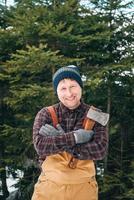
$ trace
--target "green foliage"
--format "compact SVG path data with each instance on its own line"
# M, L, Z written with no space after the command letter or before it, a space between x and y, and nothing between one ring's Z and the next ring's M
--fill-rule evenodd
M101 175L97 176L100 189L100 199L122 199L126 200L133 199L133 169L134 169L132 149L133 149L133 133L134 129L133 122L133 69L134 63L133 38L134 37L132 15L125 14L125 10L132 6L132 2L126 4L121 1L107 1L95 0L84 6L80 6L80 1L75 0L63 1L59 0L55 1L18 0L15 5L9 8L1 5L0 10L2 14L0 17L0 155L1 159L0 164L0 171L2 184L3 188L7 188L4 184L6 179L5 172L11 174L16 178L16 170L20 169L24 174L17 184L19 200L23 199L30 200L33 190L33 186L39 174L39 170L37 166L35 153L32 142L32 127L36 113L44 106L50 105L58 101L52 89L52 74L60 67L69 64L75 64L79 66L82 74L85 78L83 95L86 102L110 113L110 123L108 128L109 134L109 147L107 159L97 164L101 171ZM1 189L4 192L3 196L8 196L8 191Z

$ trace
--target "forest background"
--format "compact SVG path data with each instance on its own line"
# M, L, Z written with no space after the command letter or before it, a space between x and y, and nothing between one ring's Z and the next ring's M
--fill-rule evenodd
M52 84L52 75L56 69L69 64L73 64L78 66L83 77L84 85L84 90L83 97L86 103L96 106L106 112L110 113L110 121L107 127L109 135L109 146L107 155L105 159L96 163L97 176L100 200L129 200L134 199L134 162L133 158L134 136L133 109L134 97L134 81L133 77L134 69L134 14L132 10L134 5L133 1L113 0L90 0L83 4L78 0L16 0L13 6L7 6L7 0L0 1L0 104L0 199L30 200L33 190L34 185L39 175L39 169L37 163L37 156L33 147L32 138L32 128L34 119L36 114L42 107L50 105L58 101L53 91ZM7 178L12 175L16 179L18 175L17 170L21 171L23 176L18 178L15 186L16 190L11 197L7 183Z

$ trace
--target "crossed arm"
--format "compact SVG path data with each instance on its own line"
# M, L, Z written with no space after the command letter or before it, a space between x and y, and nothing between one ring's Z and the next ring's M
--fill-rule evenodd
M39 156L44 158L44 157L61 152L66 151L73 155L76 158L83 160L89 160L87 159L94 160L98 160L103 159L107 151L108 139L107 135L106 128L96 123L95 127L94 128L94 132L95 132L93 140L90 141L85 143L79 144L77 146L75 139L73 131L71 132L64 133L55 135L42 135L39 133L42 126L42 125L49 124L51 120L49 115L47 111L43 109L36 116L33 128L33 138L34 146Z

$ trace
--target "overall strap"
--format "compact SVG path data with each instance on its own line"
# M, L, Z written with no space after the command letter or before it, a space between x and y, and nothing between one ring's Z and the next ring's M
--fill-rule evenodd
M95 124L95 121L86 117L83 122L83 128L86 130L92 130ZM68 165L69 165L70 168L75 169L77 165L78 159L77 159L72 156L72 157Z
M49 106L48 108L47 106L47 109L49 112L50 113L53 124L53 125L55 128L58 123L58 120L55 110L53 106Z

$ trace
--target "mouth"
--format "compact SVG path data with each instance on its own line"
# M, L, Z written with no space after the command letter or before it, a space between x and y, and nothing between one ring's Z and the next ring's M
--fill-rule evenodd
M75 95L74 97L68 98L66 98L67 101L71 101L75 100Z

